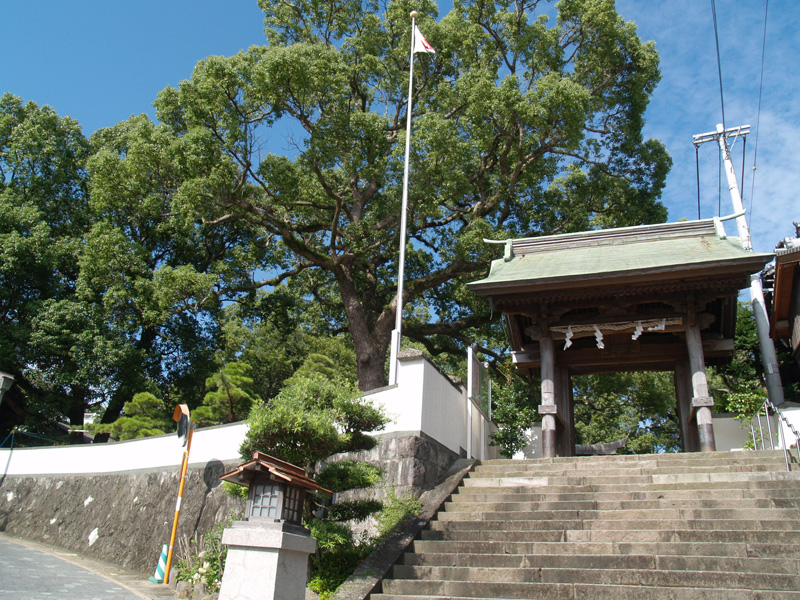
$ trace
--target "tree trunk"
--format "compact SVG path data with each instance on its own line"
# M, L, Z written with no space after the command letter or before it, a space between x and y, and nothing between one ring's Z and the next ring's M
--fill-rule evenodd
M70 401L70 406L67 417L68 417L70 426L79 429L83 429L86 404L87 389L76 387L72 391ZM73 432L71 431L69 435L69 444L80 444L84 443L84 437L82 432Z
M374 325L370 328L370 320L360 300L353 282L347 277L346 273L336 273L338 279L348 323L348 328L354 343L357 362L357 376L359 389L364 392L378 388L386 385L386 375L385 368L387 351L390 345L394 311L385 311L374 321Z

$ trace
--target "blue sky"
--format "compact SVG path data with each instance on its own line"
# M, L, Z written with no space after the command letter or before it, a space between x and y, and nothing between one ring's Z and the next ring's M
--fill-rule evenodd
M153 116L151 104L159 91L190 77L196 61L213 54L228 55L263 41L263 18L255 0L138 0L131 2L105 0L31 1L0 0L0 92L9 91L25 99L52 106L60 115L70 115L82 124L85 135L144 111ZM743 191L751 225L755 249L769 252L780 239L794 234L792 220L800 220L800 165L796 141L800 139L800 79L796 69L800 47L800 11L795 0L772 0L769 5L761 110L759 119L758 97L766 0L716 0L727 127L750 124ZM697 217L697 182L692 135L712 131L722 121L711 3L694 0L617 0L617 8L625 19L636 22L641 39L654 41L661 57L662 79L648 108L645 135L663 140L675 161L663 197L671 220ZM717 214L719 200L723 216L733 211L724 176L720 195L718 183L719 149L711 143L700 148L701 214L704 218ZM734 148L734 163L739 178L742 170L741 141ZM753 186L753 159L757 147L757 168ZM447 11L443 1L439 19Z

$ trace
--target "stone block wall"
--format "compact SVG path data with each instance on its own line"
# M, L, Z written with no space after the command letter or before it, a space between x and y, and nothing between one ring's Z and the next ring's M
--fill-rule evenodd
M175 511L179 481L178 470L62 476L5 476L0 483L0 530L25 539L36 540L146 574L153 575L163 544L169 543ZM181 508L178 537L200 535L225 518L231 510L244 511L244 501L224 493L218 476L236 465L213 460L205 464L192 467L188 471Z
M149 575L153 573L163 544L168 544L173 522L179 482L178 468L84 475L6 475L0 479L0 531L26 539L39 541ZM420 431L382 435L377 446L369 451L336 455L332 460L353 459L371 462L384 468L383 482L377 488L341 497L385 497L391 488L399 496L409 495L419 496L439 483L459 456ZM189 467L182 503L178 538L202 535L215 524L223 521L232 509L243 513L245 501L225 494L218 476L238 465L238 461L211 460L204 464Z

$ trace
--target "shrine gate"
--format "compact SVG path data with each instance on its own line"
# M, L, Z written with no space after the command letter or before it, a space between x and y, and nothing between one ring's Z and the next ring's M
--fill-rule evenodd
M504 258L493 261L487 278L467 284L477 294L488 298L492 308L502 311L514 362L522 374L541 376L542 449L545 457L575 455L574 415L571 376L606 372L673 371L683 451L713 451L715 447L710 397L705 366L725 361L732 356L738 291L748 286L750 274L760 271L774 255L745 251L738 238L727 237L719 218L540 237L505 240Z

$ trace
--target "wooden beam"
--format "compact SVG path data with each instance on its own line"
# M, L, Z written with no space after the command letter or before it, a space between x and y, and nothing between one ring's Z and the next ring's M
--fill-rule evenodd
M600 350L595 347L560 349L555 350L555 360L557 364L567 367L575 374L645 370L672 370L672 364L676 361L687 357L687 349L685 343L679 339L666 339L662 342L642 344L632 340L623 344L607 336L605 350ZM541 367L539 349L527 345L524 350L512 352L512 360L520 370L531 371L538 375ZM724 358L733 355L734 343L732 339L709 338L702 340L703 353L706 358ZM662 364L664 368L655 368Z

